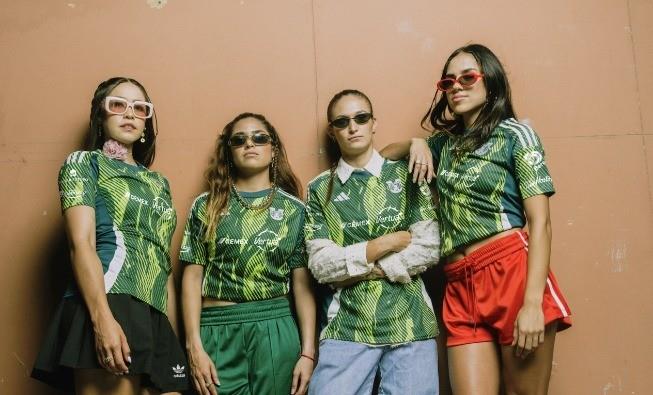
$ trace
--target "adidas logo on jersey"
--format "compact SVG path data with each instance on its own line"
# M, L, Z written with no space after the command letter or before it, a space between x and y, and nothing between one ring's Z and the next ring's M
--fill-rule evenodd
M350 200L350 199L349 195L344 192L342 192L332 200L335 202L341 202L345 201Z

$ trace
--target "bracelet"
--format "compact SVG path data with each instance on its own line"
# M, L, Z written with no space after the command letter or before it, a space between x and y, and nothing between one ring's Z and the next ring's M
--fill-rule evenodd
M312 361L313 362L315 362L315 359L312 357L308 355L302 353L301 352L300 357L304 357Z

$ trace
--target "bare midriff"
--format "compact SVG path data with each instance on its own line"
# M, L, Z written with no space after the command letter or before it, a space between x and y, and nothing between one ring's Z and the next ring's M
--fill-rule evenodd
M207 297L203 297L202 300L202 306L203 308L210 307L220 307L234 305L239 303L237 302L221 300L215 298ZM272 298L270 299L277 299L286 298L287 296L283 295L285 296L280 296Z
M220 300L218 299L208 297L204 297L202 300L202 306L203 308L210 307L219 307L232 305L236 304L236 302Z
M507 230L497 233L491 236L484 239L473 242L463 246L459 247L451 254L446 257L446 262L451 263L459 260L469 255L480 248L496 240L515 232L521 231L520 227Z

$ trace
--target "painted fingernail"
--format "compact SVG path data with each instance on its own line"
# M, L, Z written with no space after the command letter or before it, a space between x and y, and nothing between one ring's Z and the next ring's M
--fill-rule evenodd
M132 362L131 357L132 356L128 356L127 358L127 362L130 363Z

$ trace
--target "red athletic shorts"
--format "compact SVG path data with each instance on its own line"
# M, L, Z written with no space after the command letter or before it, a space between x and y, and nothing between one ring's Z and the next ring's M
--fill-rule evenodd
M513 337L514 322L523 303L527 271L528 235L520 231L508 235L481 247L462 259L446 265L444 269L447 280L443 310L443 319L448 332L447 347L472 343L495 341L502 345L511 344ZM553 273L549 272L542 305L546 324L559 319L558 331L571 327L570 310L559 288Z

